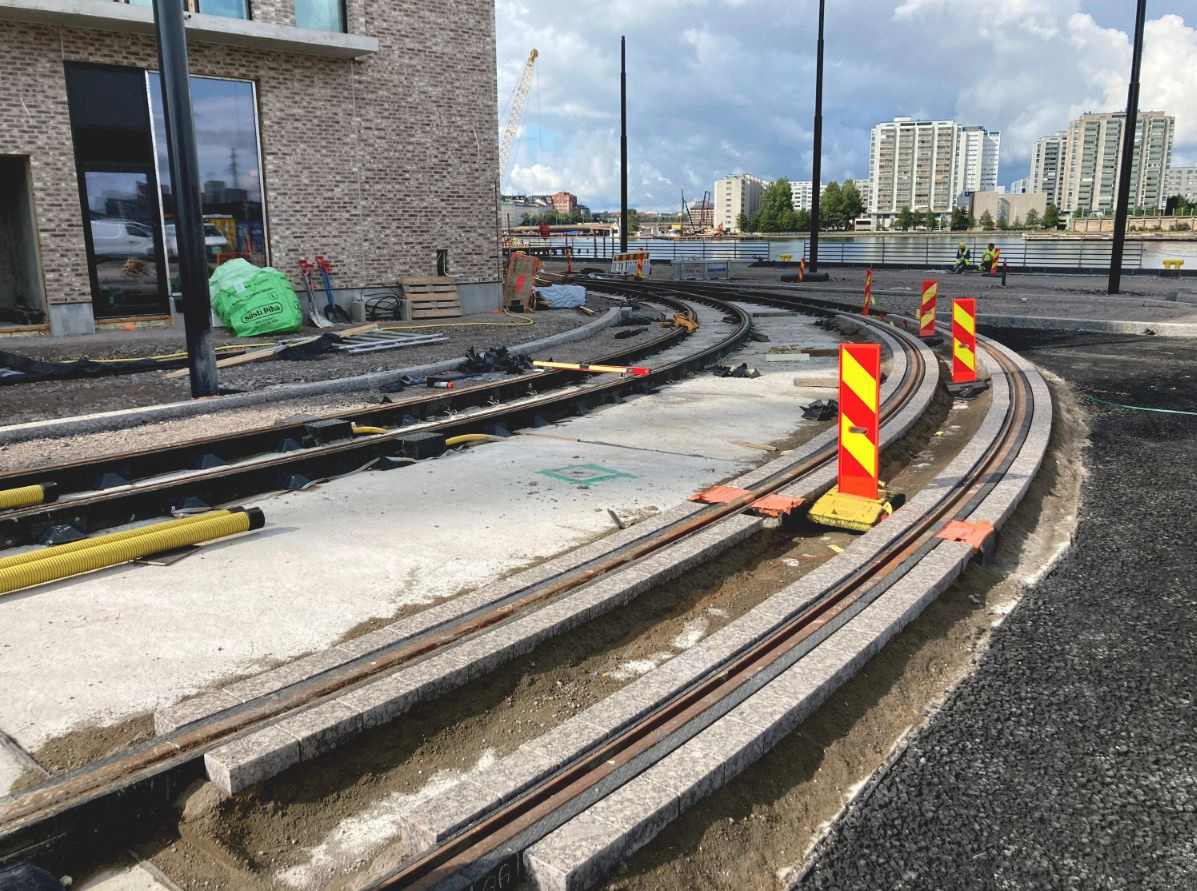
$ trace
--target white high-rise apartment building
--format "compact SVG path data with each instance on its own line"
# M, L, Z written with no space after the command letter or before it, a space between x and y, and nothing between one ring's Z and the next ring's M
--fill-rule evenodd
M812 203L813 193L811 181L791 180L792 206L795 211L804 210L810 212ZM855 185L862 199L864 208L868 209L870 197L870 184L868 180L851 180ZM845 180L840 186L846 185L849 180ZM825 184L822 188L826 188Z
M967 191L995 191L997 186L1000 133L980 127L965 127L954 121L916 121L909 117L897 117L893 121L879 124L872 129L870 149L870 198L867 207L876 228L888 227L902 208L925 212L929 209L942 216L950 213L958 194Z
M796 180L791 180L792 206L795 211L803 210L810 211L813 199L813 194L812 181Z
M1197 167L1169 167L1165 173L1164 186L1164 199L1178 195L1190 202L1197 201Z
M1091 213L1109 214L1114 212L1120 171L1125 113L1088 113L1071 122L1066 134L1065 155L1062 167L1064 180L1059 207L1069 213L1078 209ZM1130 207L1160 207L1166 197L1164 178L1171 156L1173 142L1174 118L1164 112L1138 112L1131 171Z
M958 131L955 173L956 179L955 193L997 190L998 164L1001 135L999 131L990 131L978 126L962 127Z
M762 178L748 174L734 174L715 181L714 226L722 225L725 231L738 231L737 218L741 214L751 217L759 210L764 187L768 184Z
M1060 208L1062 200L1064 161L1068 135L1062 131L1052 136L1042 137L1035 142L1032 153L1030 183L1030 192L1046 194L1048 204L1053 204Z

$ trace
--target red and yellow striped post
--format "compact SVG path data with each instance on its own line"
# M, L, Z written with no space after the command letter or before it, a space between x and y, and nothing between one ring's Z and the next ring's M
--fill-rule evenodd
M641 252L636 255L635 262L635 278L644 278L644 269L648 256L648 252Z
M998 270L1001 264L1001 248L995 248L993 262L990 268L989 273L990 276L994 276L998 274Z
M863 316L868 316L872 301L873 270L869 267L866 271L864 290L864 296L862 312Z
M881 348L878 344L842 344L840 348L838 492L876 501L879 494L879 408Z
M572 274L573 271L572 266L572 259L573 257L572 248L566 247L565 252L567 263L567 273Z
M801 283L804 281L806 264L805 261L805 256L801 257L799 262L798 277L798 282Z
M936 310L938 285L937 280L923 280L922 285L922 296L919 317L919 337L927 337L935 335Z
M953 383L971 382L976 380L976 317L975 298L953 299Z

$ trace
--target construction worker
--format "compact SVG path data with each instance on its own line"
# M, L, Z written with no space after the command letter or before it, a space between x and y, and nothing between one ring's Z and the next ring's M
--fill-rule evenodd
M982 272L991 272L998 255L994 243L989 242L982 258L981 267Z
M958 252L955 261L955 265L952 271L958 274L972 268L971 251L964 242L960 242L958 246Z

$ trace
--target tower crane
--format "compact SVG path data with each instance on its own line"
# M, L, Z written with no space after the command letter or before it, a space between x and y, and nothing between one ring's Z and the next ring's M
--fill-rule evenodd
M499 159L499 180L501 185L508 175L514 145L523 117L524 109L531 85L534 65L539 53L534 47L529 54L523 73L510 102L507 121L500 146Z

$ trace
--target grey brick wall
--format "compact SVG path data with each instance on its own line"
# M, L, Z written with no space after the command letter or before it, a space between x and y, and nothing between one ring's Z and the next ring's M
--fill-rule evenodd
M189 49L193 74L252 80L257 84L271 262L293 278L299 256L322 253L335 263L334 286L345 289L396 281L401 274L432 274L437 248L448 248L453 269L466 282L496 281L500 273L493 213L479 211L494 203L497 168L497 97L493 0L463 0L452 7L406 0L349 0L350 30L378 38L380 51L361 60L347 61L192 43ZM48 300L52 303L90 301L84 238L65 91L64 60L157 68L154 41L142 36L0 23L0 152L30 155ZM294 21L294 0L254 0L254 18L284 25Z

